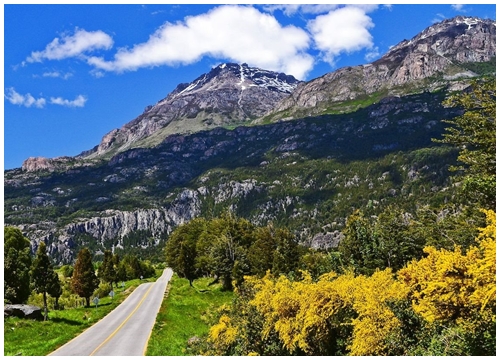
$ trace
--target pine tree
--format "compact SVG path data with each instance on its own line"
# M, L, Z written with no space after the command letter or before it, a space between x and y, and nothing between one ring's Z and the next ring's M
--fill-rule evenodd
M59 277L59 276L54 270L48 291L48 294L55 299L54 309L58 310L59 306L58 302L60 297L61 296L63 291L61 283Z
M78 254L74 269L73 275L71 283L74 292L81 297L85 298L86 302L86 307L90 307L90 298L95 290L99 285L99 281L95 273L93 266L90 252L88 248L83 248Z
M30 285L30 269L32 261L30 253L30 242L24 237L19 229L11 227L4 227L4 297L7 302L14 304L21 304L27 301L31 292Z
M109 283L111 285L111 289L113 289L113 282L115 281L116 277L116 272L114 266L113 260L113 256L110 250L105 250L103 263L102 264L99 269L98 274L100 279L105 282Z
M40 242L31 270L31 276L34 292L43 294L44 320L46 321L48 316L47 297L47 293L57 293L57 288L60 288L59 279L56 273L54 272L52 264L46 252L46 246L44 242Z

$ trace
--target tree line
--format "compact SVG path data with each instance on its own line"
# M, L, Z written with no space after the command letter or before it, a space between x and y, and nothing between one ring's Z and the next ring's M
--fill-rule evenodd
M214 278L214 282L220 282L225 290L232 290L234 286L242 283L244 276L255 274L263 275L269 270L275 274L287 274L298 266L300 255L304 250L289 231L279 228L275 228L271 225L264 227L257 227L245 219L235 217L229 213L225 213L220 217L211 219L197 218L176 228L169 238L165 248L167 266L171 267L178 275L189 280L191 286L195 279L205 276L210 276Z
M47 295L55 299L54 308L59 309L59 299L63 293L63 283L58 273L55 269L47 252L46 245L43 241L39 243L34 259L31 255L30 242L17 227L4 227L4 302L12 304L25 304L33 293L42 295L44 314L44 319L47 320L48 314ZM59 272L66 278L70 278L70 286L71 292L85 299L85 306L89 308L91 297L101 294L107 295L113 288L113 284L118 285L119 282L143 277L149 277L155 275L155 269L149 262L140 260L134 255L125 255L122 260L117 254L112 254L111 250L105 250L103 262L99 264L92 262L92 254L88 248L84 248L79 251L74 265L64 265Z

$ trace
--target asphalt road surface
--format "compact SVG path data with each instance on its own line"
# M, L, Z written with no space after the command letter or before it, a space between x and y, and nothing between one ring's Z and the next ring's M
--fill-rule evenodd
M156 282L142 284L120 305L105 317L78 336L49 355L54 356L142 356L146 352L147 344L165 293L166 286L172 275L172 270L167 268Z

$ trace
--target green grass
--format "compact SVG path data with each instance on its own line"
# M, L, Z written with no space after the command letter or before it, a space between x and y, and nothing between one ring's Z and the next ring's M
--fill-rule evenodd
M137 280L126 281L124 290L120 287L114 290L115 294L113 300L109 297L101 299L97 307L93 304L90 308L80 307L71 309L59 310L51 310L49 305L48 321L37 321L12 317L4 319L4 356L20 355L21 356L43 356L49 354L75 337L104 317L112 310L125 300L128 295L142 282ZM141 281L143 282L156 280L156 278L152 278Z
M189 339L195 336L200 338L208 333L210 320L213 318L217 308L224 304L230 303L234 296L232 292L224 292L219 285L207 286L212 279L200 279L193 282L194 288L189 286L189 282L174 275L169 284L169 289L168 296L163 302L150 338L146 355L151 356L171 356L188 355L185 350Z

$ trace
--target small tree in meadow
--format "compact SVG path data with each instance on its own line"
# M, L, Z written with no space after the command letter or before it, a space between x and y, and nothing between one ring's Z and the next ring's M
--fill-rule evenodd
M74 292L81 297L85 298L86 302L86 307L90 307L90 298L95 290L99 285L99 280L96 275L94 269L90 252L88 248L83 248L78 254L76 262L74 267L73 276L71 281L71 285Z
M115 280L116 276L116 272L114 266L113 260L113 256L110 250L105 250L103 262L98 271L99 278L104 282L109 283L111 287L111 291L113 288L113 283Z

